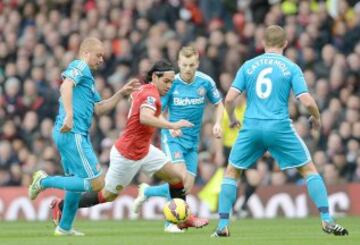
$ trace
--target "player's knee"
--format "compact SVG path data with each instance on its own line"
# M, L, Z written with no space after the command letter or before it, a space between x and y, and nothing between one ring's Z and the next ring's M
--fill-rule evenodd
M187 174L185 179L184 186L187 193L191 191L191 190L194 185L195 180L195 176L188 174Z
M309 175L310 175L318 174L318 172L313 162L309 162L309 163L305 165L298 168L299 173L305 178Z
M167 182L170 184L175 184L184 183L184 181L182 177L183 176L177 175L179 176L174 176L168 179Z
M246 171L246 175L248 182L251 186L258 186L260 182L260 175L257 170L251 169L250 169Z
M241 170L237 169L231 165L229 164L226 169L225 172L224 177L228 177L236 179L240 178Z
M175 170L172 174L171 178L171 182L174 182L174 184L177 183L181 183L179 182L185 183L186 179L186 172L184 168L183 168L179 165L180 166L176 166Z

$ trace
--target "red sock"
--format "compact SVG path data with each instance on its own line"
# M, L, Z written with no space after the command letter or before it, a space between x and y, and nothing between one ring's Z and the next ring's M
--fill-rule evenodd
M186 200L184 187L182 182L174 184L170 184L170 194L171 198L179 198L185 200Z
M184 187L183 183L181 182L174 184L170 184L170 188L177 189L183 189Z
M108 201L104 198L104 197L101 191L99 192L98 193L98 199L99 203L104 203Z

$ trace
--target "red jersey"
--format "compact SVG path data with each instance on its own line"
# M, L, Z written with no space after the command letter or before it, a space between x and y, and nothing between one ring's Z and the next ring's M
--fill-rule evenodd
M140 123L140 112L141 108L146 107L153 109L155 112L155 116L159 116L161 112L161 106L160 95L155 85L151 84L148 84L141 86L140 90L135 92L131 96L132 102L128 117L127 123L123 133L117 140L115 143L115 146L120 153L126 158L132 160L139 160L145 157L148 153L151 142L152 137L156 129L153 127L145 125Z

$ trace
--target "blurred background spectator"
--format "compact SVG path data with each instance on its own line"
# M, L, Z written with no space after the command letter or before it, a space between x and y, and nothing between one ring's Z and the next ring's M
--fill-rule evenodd
M328 5L326 1L262 0L169 0L73 0L35 1L12 0L0 2L0 186L28 185L33 171L41 167L51 174L60 173L60 160L51 138L51 131L57 110L61 72L76 55L81 41L84 37L95 36L104 41L106 64L96 75L97 88L103 98L107 98L118 89L131 77L143 78L152 63L164 57L176 64L177 54L182 45L194 45L200 52L200 70L210 75L217 83L219 89L225 95L237 71L243 62L263 52L262 41L264 34L264 26L277 23L287 30L289 45L284 55L300 65L303 70L310 90L316 99L321 110L323 126L319 135L311 133L305 111L292 97L289 107L290 115L299 134L309 146L316 164L329 185L360 180L360 88L360 2L349 0L340 0ZM127 101L122 100L112 114L96 118L91 129L92 142L97 152L100 163L106 169L109 163L109 151L113 141L121 132L126 122L129 105ZM198 186L206 183L215 171L213 139L211 135L211 107L205 114L200 148ZM300 177L292 171L279 172L271 157L265 156L257 162L263 185L281 185L287 183L301 183ZM137 181L152 181L140 174Z

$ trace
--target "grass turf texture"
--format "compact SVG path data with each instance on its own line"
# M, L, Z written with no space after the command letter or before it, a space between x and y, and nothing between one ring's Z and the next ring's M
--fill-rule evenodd
M360 217L348 217L338 219L339 223L345 226L350 232L349 236L341 237L337 237L322 232L318 218L295 219L268 219L262 220L246 219L233 221L230 229L231 237L227 238L210 238L210 235L213 231L218 221L212 220L208 226L202 229L190 229L183 234L169 234L163 232L163 222L159 221L77 221L75 227L80 231L86 233L86 237L54 237L53 234L54 227L51 222L27 222L23 221L11 222L0 222L0 244L19 244L23 245L40 244L63 244L97 244L101 245L114 244L158 245L163 244L179 245L222 244L249 244L253 245L260 244L272 245L285 244L314 244L319 245L338 244L360 244Z

